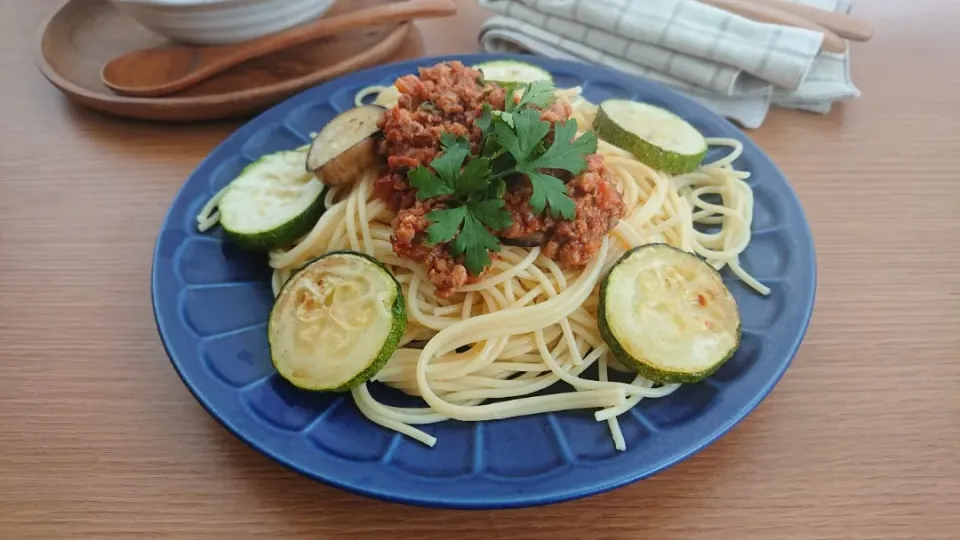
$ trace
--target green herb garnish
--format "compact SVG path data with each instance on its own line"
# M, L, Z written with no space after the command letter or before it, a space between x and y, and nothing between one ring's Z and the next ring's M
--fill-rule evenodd
M511 214L504 209L505 178L522 173L528 177L532 187L530 206L537 214L548 210L553 217L574 219L576 206L568 194L562 180L542 170L564 170L576 175L586 168L585 156L597 152L597 139L591 131L574 140L578 125L573 118L555 125L553 141L548 144L545 139L550 132L551 123L540 120L540 109L550 106L554 99L555 86L545 81L537 81L524 86L520 100L514 100L512 88L508 94L504 111L495 111L485 103L481 117L474 122L483 134L478 155L471 156L469 141L446 133L441 138L443 154L430 162L430 168L420 166L408 172L408 182L416 189L418 200L444 196L446 208L429 212L426 217L431 223L427 230L427 241L432 244L450 242L451 255L464 255L464 265L471 274L478 275L491 263L489 251L499 252L501 248L499 239L490 232L502 230L512 224Z
M427 230L427 241L432 244L451 242L450 251L455 256L464 255L466 268L477 276L491 261L488 251L500 251L500 241L486 229L500 230L513 224L510 213L503 209L504 203L502 197L505 186L502 179L494 178L488 157L476 157L463 167L463 162L470 153L468 140L444 134L441 139L444 153L430 162L433 171L421 165L407 173L410 185L417 189L417 198L421 200L436 197L449 197L445 209L431 211L426 216L432 223Z

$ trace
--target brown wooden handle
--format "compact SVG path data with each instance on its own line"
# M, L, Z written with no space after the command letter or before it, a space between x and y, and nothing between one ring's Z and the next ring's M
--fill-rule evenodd
M799 16L833 31L839 36L853 41L864 42L870 40L875 30L867 21L850 15L826 10L785 0L753 0L753 2L770 6L784 12Z
M101 79L106 86L123 95L153 97L175 93L195 85L227 69L246 61L317 39L381 24L408 21L416 18L441 17L455 14L457 9L454 0L404 0L323 18L294 28L241 43L211 46L193 46L177 45L136 51L117 57L106 64L101 73Z
M763 4L753 3L742 0L698 0L701 2L742 16L758 22L769 23L802 28L822 33L824 36L822 50L837 53L842 53L846 51L846 41L830 30L805 18Z

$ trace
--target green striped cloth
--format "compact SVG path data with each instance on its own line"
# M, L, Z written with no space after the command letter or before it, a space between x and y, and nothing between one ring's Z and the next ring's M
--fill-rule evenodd
M693 0L478 0L496 14L482 25L479 40L486 52L526 52L599 64L655 80L682 92L749 129L761 125L771 105L827 113L834 102L859 97L860 93L850 78L849 51L842 54L819 52L823 34L793 27L759 23ZM844 13L851 9L851 0L794 0L800 3Z

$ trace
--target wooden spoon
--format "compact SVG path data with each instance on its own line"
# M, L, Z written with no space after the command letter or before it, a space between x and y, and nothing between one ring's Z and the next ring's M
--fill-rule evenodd
M146 97L162 96L183 90L245 61L312 40L375 25L427 17L442 17L455 14L456 6L453 0L406 0L320 19L291 29L237 44L210 46L175 45L135 51L120 56L108 62L101 71L101 80L107 86L122 95Z
M835 53L842 53L846 51L847 42L832 31L803 17L760 3L754 3L743 0L698 0L701 2L759 22L791 26L815 31L823 34L824 38L821 46L822 50Z
M790 13L805 18L834 32L839 36L853 41L862 42L870 40L874 32L873 27L866 21L860 18L849 15L815 7L796 3L786 0L754 0L755 3L764 4L784 12Z

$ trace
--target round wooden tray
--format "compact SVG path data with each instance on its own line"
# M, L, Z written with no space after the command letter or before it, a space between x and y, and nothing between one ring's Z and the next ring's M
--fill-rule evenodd
M174 95L156 98L120 97L101 83L100 72L107 60L130 50L164 45L168 41L120 12L106 0L69 0L41 26L36 53L38 67L46 78L72 100L97 110L130 118L178 122L186 122L250 116L306 88L349 72L380 63L419 56L423 53L422 39L410 23L385 25L311 42L244 63L196 86ZM343 13L379 4L385 0L340 0L328 13Z

